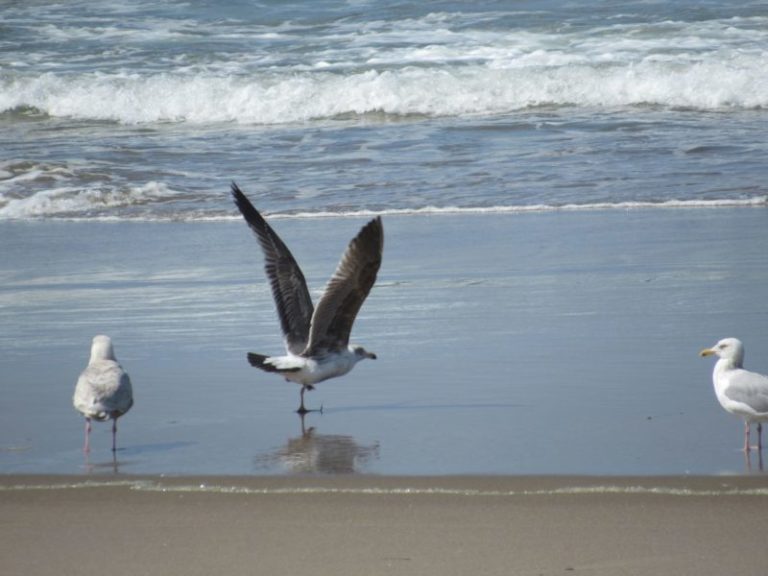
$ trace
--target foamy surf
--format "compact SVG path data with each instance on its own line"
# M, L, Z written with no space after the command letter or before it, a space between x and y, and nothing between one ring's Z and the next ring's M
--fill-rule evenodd
M67 188L41 192L27 198L6 200L0 193L0 220L22 220L51 219L75 221L102 221L209 222L239 220L236 215L219 211L203 212L198 210L178 211L167 208L163 211L152 210L152 203L165 203L183 195L172 191L165 185L152 181L146 185L122 191L116 190L98 190L78 191ZM682 200L670 200L654 202L633 201L629 202L606 202L558 205L554 204L474 206L427 206L412 208L395 208L376 210L328 210L266 213L270 219L303 219L368 218L378 216L416 216L495 215L502 214L517 215L552 212L580 212L687 209L746 208L768 208L768 196L742 199ZM118 209L128 209L118 214Z
M135 491L174 494L193 493L210 494L261 496L330 495L377 496L442 496L470 498L493 498L557 496L624 495L628 496L645 495L680 497L720 497L749 496L759 498L768 497L768 488L753 488L737 487L725 484L718 488L707 489L671 486L646 482L637 485L604 484L564 486L555 488L533 489L513 489L503 490L468 488L448 488L440 486L409 486L406 482L401 486L376 486L374 482L369 482L370 486L352 487L333 487L326 485L317 485L274 487L249 486L215 483L183 484L141 479L118 481L86 481L16 484L0 484L0 492L21 491L48 491L89 490L109 488L123 488Z
M88 189L84 189L67 186L40 191L24 198L15 198L0 192L0 220L7 219L11 220L44 218L105 219L113 220L121 218L114 213L115 209L129 209L168 201L180 195L173 192L165 183L149 182L140 186L121 188L106 186Z
M418 66L348 73L330 72L257 73L237 76L202 73L192 75L171 71L158 74L94 73L60 75L52 72L33 77L11 73L0 74L0 113L28 107L52 117L134 124L176 122L199 124L224 123L271 125L355 117L377 114L402 118L508 114L533 108L589 107L612 108L655 106L705 111L768 108L768 52L702 58L686 62L648 57L634 63L589 61L557 65L495 61L489 64Z
M549 205L544 204L516 206L463 207L451 206L442 207L430 206L410 209L364 210L340 212L321 211L317 212L283 213L273 213L268 216L275 219L329 218L336 217L370 217L390 215L396 216L443 215L521 214L543 212L610 211L614 210L687 209L709 208L764 207L768 206L768 196L745 199L695 200L673 200L654 202L608 202L577 204Z
M507 114L536 107L595 107L612 108L655 106L705 111L762 109L768 106L768 35L765 16L722 18L699 21L623 21L574 26L518 28L527 15L490 12L481 18L471 14L439 12L408 17L361 22L341 19L316 28L292 22L219 22L151 21L135 25L123 16L120 27L107 21L83 27L77 20L66 27L52 25L27 26L25 39L35 45L35 67L25 64L30 54L10 51L9 64L0 69L0 113L28 109L53 117L135 124L172 122L197 124L224 123L266 125L298 123L379 114L400 118ZM83 53L81 43L116 40L125 48ZM48 47L50 42L74 52L67 67ZM148 66L146 51L166 41L172 49L159 51ZM199 42L208 42L222 47L200 56ZM516 26L491 25L514 17Z

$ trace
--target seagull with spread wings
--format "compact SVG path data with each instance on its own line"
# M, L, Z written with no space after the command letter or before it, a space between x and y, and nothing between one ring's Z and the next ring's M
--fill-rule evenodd
M366 224L349 244L316 307L314 307L302 272L288 248L234 182L231 190L234 201L250 228L255 234L264 253L266 275L270 283L282 329L287 354L283 356L269 356L253 353L246 355L250 364L265 371L280 374L287 380L301 385L299 414L308 412L304 404L304 393L319 382L346 374L363 358L376 359L376 355L360 346L349 345L350 332L357 314L375 282L382 258L383 244L383 229L380 216Z

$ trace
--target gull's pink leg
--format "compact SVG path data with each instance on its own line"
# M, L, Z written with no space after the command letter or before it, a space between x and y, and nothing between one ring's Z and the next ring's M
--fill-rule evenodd
M762 452L762 441L761 437L762 433L762 423L758 422L757 426L758 440L757 448L759 452Z
M87 417L85 419L85 439L83 451L86 453L90 452L89 438L91 430L91 419Z
M748 421L745 421L745 434L744 432L745 440L744 449L745 453L750 451L750 425Z
M113 418L112 433L112 449L113 453L116 452L116 439L117 425L116 427L117 418Z

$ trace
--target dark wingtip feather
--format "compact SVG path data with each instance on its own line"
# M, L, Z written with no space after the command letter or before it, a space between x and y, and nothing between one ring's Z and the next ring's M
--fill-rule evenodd
M243 200L248 201L244 194L238 186L234 181L232 181L230 191L234 201L239 206Z
M238 209L248 225L256 234L262 244L270 239L279 241L262 215L253 205L244 193L240 189L236 183L232 182L231 187L231 193L234 201Z
M264 219L257 210L253 206L250 201L240 189L235 182L231 182L231 194L236 205L246 221L251 222L253 218L260 221Z
M383 226L381 216L378 216L371 220L363 227L357 237L366 241L376 241L379 245L379 253L383 248Z

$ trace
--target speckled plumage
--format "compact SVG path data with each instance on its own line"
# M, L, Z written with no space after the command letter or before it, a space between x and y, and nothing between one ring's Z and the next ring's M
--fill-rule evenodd
M357 362L365 358L375 359L376 355L359 346L348 345L353 323L363 303L375 282L382 258L383 246L383 229L380 216L365 225L347 247L316 308L312 303L303 273L285 244L237 186L232 183L232 193L235 203L249 226L255 234L264 253L266 274L269 279L281 324L287 355L272 357L254 353L248 353L248 363L265 371L279 373L287 380L301 384L301 402L298 412L306 412L303 399L305 391L313 389L316 383L348 373Z
M113 442L112 449L116 451L116 420L127 412L133 406L133 394L130 378L116 359L111 340L108 336L100 335L93 338L89 363L78 378L73 399L74 407L85 416L86 424L84 451L88 452L90 448L89 438L92 420L103 421L111 419L113 423Z

